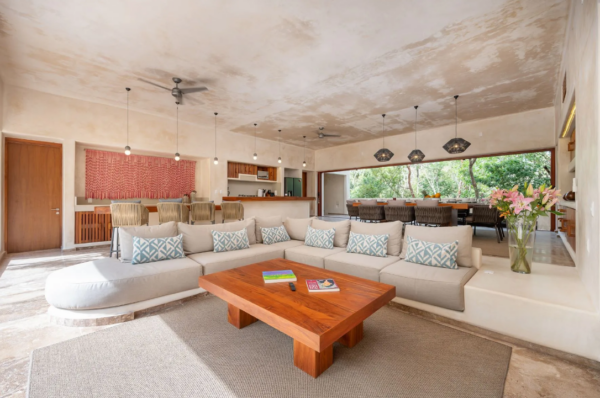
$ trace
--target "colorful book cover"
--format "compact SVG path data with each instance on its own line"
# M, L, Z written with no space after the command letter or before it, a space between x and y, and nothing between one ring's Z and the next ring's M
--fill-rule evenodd
M317 280L306 280L307 286L309 292L337 292L341 291L333 279L319 279Z
M296 276L294 275L293 271L289 270L283 270L279 271L263 271L263 278L266 283L285 282L292 282L297 280Z

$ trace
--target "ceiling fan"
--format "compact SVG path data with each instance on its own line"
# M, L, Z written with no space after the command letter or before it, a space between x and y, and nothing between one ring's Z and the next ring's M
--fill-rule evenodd
M324 127L319 127L317 134L318 134L318 138L321 139L331 137L341 137L341 135L327 134L323 133Z
M172 79L176 86L172 88L168 88L147 80L140 78L138 80L166 90L170 91L172 96L174 96L177 104L183 104L183 95L198 92L205 91L209 89L205 87L178 88L178 86L183 80L177 77L173 77Z

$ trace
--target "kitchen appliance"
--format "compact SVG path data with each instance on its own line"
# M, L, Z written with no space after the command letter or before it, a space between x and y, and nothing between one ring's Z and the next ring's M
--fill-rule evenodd
M302 197L303 193L302 192L302 179L300 178L285 177L284 180L284 192L288 194L288 196Z
M264 189L258 189L258 197L263 197L264 195Z
M268 171L259 171L261 170L257 171L257 179L262 179L267 180L269 179L269 175Z

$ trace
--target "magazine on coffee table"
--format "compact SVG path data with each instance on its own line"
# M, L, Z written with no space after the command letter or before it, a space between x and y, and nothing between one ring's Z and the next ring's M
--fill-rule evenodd
M318 279L314 280L306 280L307 286L309 292L339 292L340 290L338 286L333 279Z

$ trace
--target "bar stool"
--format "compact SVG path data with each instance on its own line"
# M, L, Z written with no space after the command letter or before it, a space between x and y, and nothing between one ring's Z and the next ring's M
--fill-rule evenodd
M189 209L186 204L181 203L165 202L159 202L157 206L159 218L159 224L160 224L172 221L176 222L189 223Z
M221 206L222 214L222 220L223 224L226 220L244 220L244 208L240 201L235 202L222 202Z
M133 227L137 226L148 225L149 221L149 211L144 205L136 203L114 203L110 205L111 211L112 234L111 235L111 245L109 257L112 257L112 253L115 252L118 259L120 246L119 242L118 231L119 227ZM117 244L116 250L114 247L115 240Z
M215 206L213 202L196 202L191 204L191 223L194 224L197 222L209 221L213 224L215 224Z

